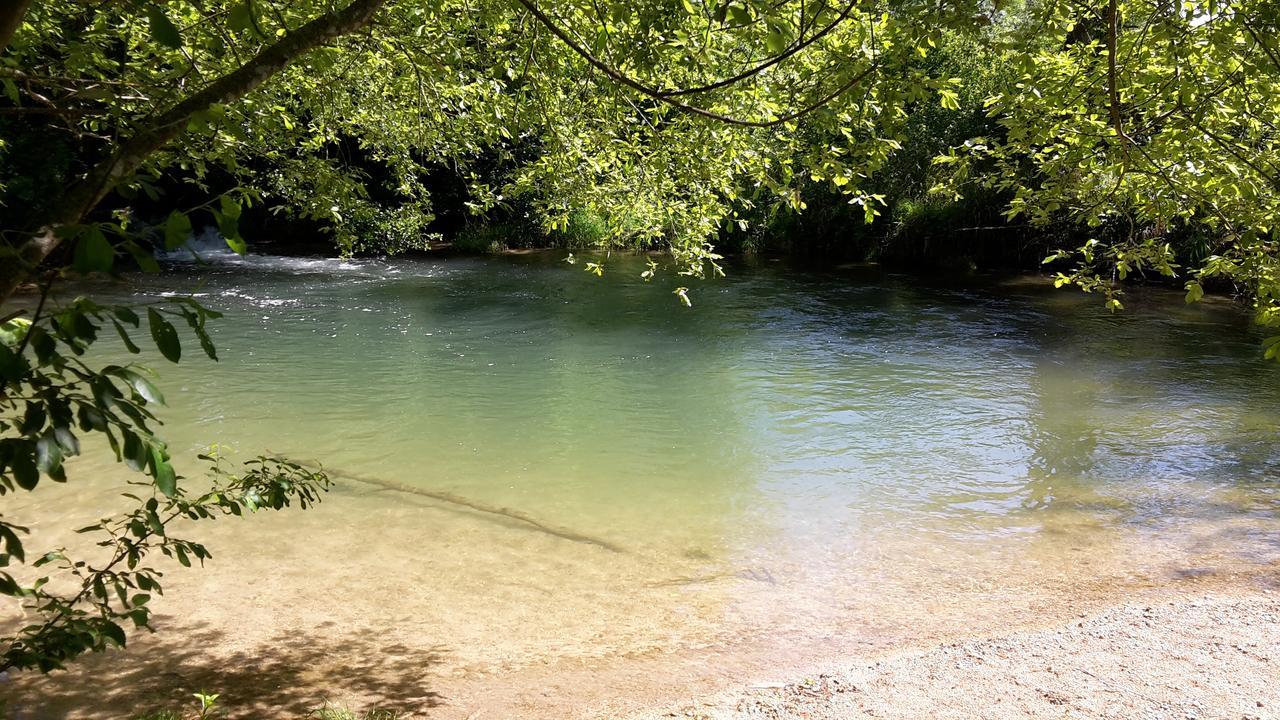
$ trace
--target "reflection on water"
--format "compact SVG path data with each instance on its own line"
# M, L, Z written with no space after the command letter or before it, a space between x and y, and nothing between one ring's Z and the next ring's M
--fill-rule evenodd
M138 280L137 299L178 286L228 314L212 328L222 361L163 368L168 440L187 456L216 441L246 455L268 450L321 461L347 478L318 510L204 528L217 560L202 572L174 573L160 611L174 629L204 634L205 651L233 660L371 642L395 658L431 650L431 662L412 661L422 681L457 705L542 684L586 668L662 678L662 662L713 665L732 675L735 657L774 662L988 625L1099 589L1159 586L1206 574L1251 573L1280 559L1280 413L1275 408L1280 373L1263 363L1247 316L1226 304L1183 307L1174 295L1137 294L1124 314L1106 314L1096 300L1026 282L955 285L867 273L805 275L764 265L695 288L692 311L673 301L671 279L642 284L635 259L613 259L603 280L547 256L460 261L346 261L254 256L179 267L176 276ZM84 482L42 492L30 511L49 538L98 513L122 475L86 456L72 468ZM327 649L306 661L288 683L332 687L334 668L365 667ZM49 707L76 697L66 684L40 688ZM119 662L110 671L147 677L145 651L135 651L137 667ZM418 695L380 686L365 692L418 702ZM537 524L604 541L594 544L538 529ZM387 482L413 485L438 497L389 490ZM178 664L168 645L156 644L151 657Z

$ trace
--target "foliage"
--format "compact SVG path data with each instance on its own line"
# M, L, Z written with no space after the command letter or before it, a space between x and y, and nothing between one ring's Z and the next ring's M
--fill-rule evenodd
M354 711L346 707L327 703L309 712L306 717L315 720L398 720L402 715L397 711L385 709L374 709L362 712ZM217 716L222 708L217 702L219 695L215 694L196 693L194 696L200 703L199 709L194 713L189 715L173 710L161 710L137 716L132 720L185 720L189 717L195 720L205 720Z
M168 534L176 520L210 520L220 516L315 503L328 482L325 474L266 457L250 461L235 475L217 455L201 456L211 464L211 489L193 495L183 486L164 442L156 434L153 407L164 402L149 370L137 364L95 366L89 362L88 351L109 327L131 353L142 352L134 339L145 315L149 337L164 358L178 363L183 347L173 320L184 321L211 359L217 356L204 325L218 314L187 298L140 308L103 306L81 297L63 308L46 311L47 288L31 319L12 317L0 330L0 494L35 491L42 481L67 482L65 460L80 453L82 441L91 436L104 439L118 461L147 478L134 482L135 492L125 493L133 509L81 529L80 533L96 537L99 550L85 560L59 548L32 554L22 540L27 528L0 515L0 593L18 599L34 620L12 636L0 638L0 668L34 668L47 672L84 653L126 644L125 623L148 628L150 596L162 592L162 572L145 563L156 551L187 566L211 557L204 545ZM11 573L29 560L39 576L26 581Z
M570 243L666 247L698 274L721 227L748 221L738 210L774 196L797 206L796 179L816 174L868 208L876 205L860 188L861 180L895 150L906 103L953 102L955 87L917 62L952 27L969 27L981 9L977 3L896 2L888 6L756 0L622 3L569 0L546 4L492 0L422 4L355 0L340 11L353 20L314 39L314 27L334 16L328 2L228 0L213 3L109 4L88 14L75 4L35 2L6 55L5 85L17 124L57 131L73 177L103 175L95 196L154 192L168 173L203 188L214 174L229 174L243 190L232 200L263 201L298 217L330 222L341 248L351 251L407 249L421 226L379 213L398 206L430 208L424 177L429 168L448 164L470 179L470 205L479 213L516 198L529 203L540 226ZM796 131L800 122L843 139L837 148L804 145ZM13 238L53 225L83 223L83 215L31 219ZM181 119L181 130L165 129L166 141L155 144L157 108ZM233 206L216 208L234 248L242 249ZM396 227L385 245L359 228L373 220ZM260 86L235 82L250 68L271 79ZM191 78L226 91L211 99L192 89ZM284 48L297 52L276 68L261 59ZM471 168L496 161L500 174L473 172ZM585 236L576 217L599 218Z
M1254 298L1260 320L1271 324L1280 318L1280 277L1277 273L1276 222L1280 204L1280 108L1272 100L1280 89L1280 18L1274 3L1245 0L1226 3L1109 1L1085 3L1042 0L1007 18L1001 37L1019 80L990 98L987 112L999 124L999 133L971 138L938 161L952 170L944 192L957 192L958 183L977 181L1012 197L1007 213L1040 226L1060 221L1088 229L1080 244L1051 254L1045 261L1059 268L1056 283L1104 294L1109 308L1121 308L1119 280L1146 274L1184 279L1189 303L1202 297L1206 280L1227 280Z
M88 204L71 214L22 212L6 238L27 265L30 233L61 226L55 242L83 244L86 264L125 252L140 258L125 222L86 231L84 215L113 189L109 204L120 206L176 177L204 189L214 175L231 177L240 189L207 208L237 251L239 203L265 202L280 212L328 224L344 252L390 252L424 246L432 210L428 175L447 166L467 182L467 207L481 216L518 202L547 235L572 246L668 248L694 276L703 273L715 238L818 203L833 227L885 223L897 202L933 208L922 189L1004 203L1011 219L1087 227L1082 242L1052 257L1077 261L1058 281L1103 293L1119 308L1118 281L1135 272L1182 273L1192 299L1208 280L1226 278L1257 298L1263 319L1275 316L1274 221L1277 205L1275 82L1280 73L1276 9L1264 0L1209 4L1127 0L854 4L751 0L664 2L441 0L429 4L355 0L339 9L322 0L223 0L215 3L109 4L89 13L73 3L35 2L4 56L6 168L0 170L9 206L63 179L98 179ZM51 149L49 178L23 170L14 158L34 142Z
M169 710L163 710L135 716L132 720L184 720L183 715L177 711Z
M467 209L480 217L456 244L492 250L501 221L528 222L552 241L573 249L666 248L682 277L722 273L712 241L809 209L840 231L860 222L901 240L1000 202L1008 221L1083 229L1078 241L1048 255L1058 283L1101 294L1119 310L1123 280L1148 274L1182 280L1190 303L1202 298L1207 283L1227 283L1253 298L1261 322L1280 325L1276 224L1280 202L1280 12L1270 0L1060 0L849 3L806 0L440 0L402 4L379 0L228 0L86 4L39 0L0 7L13 38L0 37L0 238L0 302L23 281L62 273L118 273L127 259L143 270L157 270L152 247L180 247L205 215L237 253L248 249L239 221L248 206L324 223L341 252L396 252L425 246L435 209L428 177L443 166L465 180ZM0 492L31 491L45 478L60 482L85 433L105 440L118 460L147 477L131 511L94 525L106 563L43 552L31 565L64 571L68 583L20 580L0 569L0 592L21 598L43 619L8 641L4 666L54 668L80 653L125 643L120 619L146 625L148 597L161 576L141 563L155 549L185 564L208 556L200 544L169 537L167 523L314 502L325 477L264 457L234 474L212 455L212 490L189 494L154 429L153 405L162 401L149 372L137 365L91 366L84 358L103 330L114 331L132 353L143 324L162 357L177 363L183 353L176 324L189 327L210 359L217 357L204 325L215 313L187 300L135 309L99 306L86 298L45 313L43 297L30 321L11 313L0 332ZM134 208L182 182L197 202L140 223ZM0 568L26 563L22 526L0 518ZM1268 340L1265 355L1280 358L1279 335ZM583 262L583 271L604 275L604 263ZM682 285L672 293L687 306L691 291Z
M485 221L473 223L466 226L452 238L452 247L462 252L476 254L492 254L501 252L507 249L507 244L511 238L516 236L516 226L510 223Z

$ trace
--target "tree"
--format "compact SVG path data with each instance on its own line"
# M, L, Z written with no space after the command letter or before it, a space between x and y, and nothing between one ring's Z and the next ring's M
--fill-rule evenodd
M363 176L335 160L342 147L355 145L386 171L400 203L430 207L420 176L428 162L466 163L485 153L511 154L521 144L537 145L536 160L518 167L501 187L473 187L474 204L483 209L512 196L532 196L543 223L555 228L574 209L590 209L608 218L614 241L665 242L695 274L709 254L708 243L749 191L787 195L801 164L814 167L856 198L861 165L888 155L904 101L952 92L945 80L927 77L910 61L949 26L971 24L976 5L897 2L881 7L808 0L668 3L532 2L404 3L358 0L335 12L327 2L235 2L86 8L62 3L35 3L6 56L10 123L40 126L70 149L64 188L10 233L10 245L21 261L0 272L0 298L59 244L78 237L76 228L111 191L147 192L168 169L201 183L215 169L239 180L239 199L266 197L294 214L331 222L348 248L344 227L357 212L370 212ZM800 157L771 151L797 148L793 131L800 120L842 130L847 144L837 154L810 147ZM242 248L229 206L215 217L235 249Z
M1109 307L1121 308L1121 280L1143 272L1184 279L1189 303L1201 298L1207 281L1229 281L1254 302L1260 322L1275 325L1280 318L1280 275L1276 252L1276 228L1280 205L1280 107L1273 101L1280 88L1280 16L1274 3L1245 1L1224 3L1103 1L1083 3L1042 0L1009 19L1000 36L1020 76L1017 83L989 99L988 110L1002 131L998 136L973 138L940 160L953 168L952 184L975 179L1013 196L1007 215L1025 217L1038 226L1056 222L1084 228L1082 244L1053 254L1045 261L1061 268L1055 282L1105 294ZM1268 358L1280 352L1275 337L1269 341Z
M322 14L294 29L287 30L273 43L265 45L247 60L172 103L163 111L122 127L121 139L112 141L94 154L102 156L86 163L88 169L72 181L61 194L47 202L35 215L34 229L26 231L14 248L17 262L7 264L0 272L0 299L10 295L24 276L41 263L58 245L116 186L132 177L158 151L181 134L196 114L206 112L216 105L234 102L276 74L297 57L333 39L361 28L369 22L384 0L355 0L342 10ZM180 32L159 6L150 8L148 19L149 31L157 44L181 51L182 43ZM103 54L92 61L107 60L106 47L98 47ZM96 24L101 20L77 8ZM13 79L28 79L26 74L18 72ZM128 80L112 80L117 84L128 87ZM112 102L107 109L119 112Z

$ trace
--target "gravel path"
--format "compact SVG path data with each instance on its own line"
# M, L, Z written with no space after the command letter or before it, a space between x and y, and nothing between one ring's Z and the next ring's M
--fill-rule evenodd
M823 674L774 685L757 685L636 718L783 718L972 719L1055 718L1280 720L1280 597L1267 594L1245 598L1211 597L1152 605L1123 606L1055 629L1020 632L999 638L961 642L842 667Z

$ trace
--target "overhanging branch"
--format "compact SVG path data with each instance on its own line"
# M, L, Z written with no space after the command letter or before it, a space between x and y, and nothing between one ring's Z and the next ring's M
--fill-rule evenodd
M711 111L673 99L682 91L664 91L645 84L629 76L595 56L573 38L531 0L516 0L554 35L573 51L612 80L653 99L673 107L682 112L737 126L765 128L774 127L800 118L827 104L856 85L878 68L875 64L869 66L832 92L824 96L819 100L799 110L768 121L747 120Z

